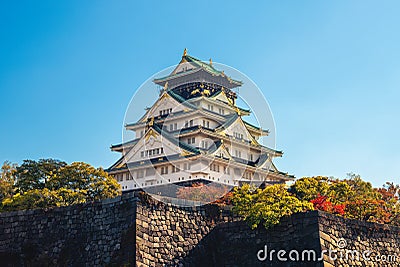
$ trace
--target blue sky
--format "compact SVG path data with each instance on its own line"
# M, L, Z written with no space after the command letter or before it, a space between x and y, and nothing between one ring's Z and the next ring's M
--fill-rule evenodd
M285 152L284 157L276 161L279 168L297 176L323 175L345 177L348 172L358 173L375 185L380 185L387 180L399 182L400 144L398 139L400 107L400 30L399 1L264 1L260 3L237 1L203 1L196 3L172 1L18 1L0 3L0 124L0 161L20 162L24 159L57 158L70 162L85 161L97 166L109 167L120 155L110 152L109 145L120 142L125 110L135 90L151 75L179 61L183 48L188 47L189 54L204 60L210 59L232 66L246 74L263 90L274 115L277 131L277 148Z

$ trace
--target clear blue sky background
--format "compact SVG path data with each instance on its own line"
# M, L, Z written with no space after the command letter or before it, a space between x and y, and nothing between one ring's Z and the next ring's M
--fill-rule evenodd
M297 176L322 175L345 177L348 172L358 173L375 185L380 185L387 180L399 182L400 150L399 134L400 96L400 1L262 1L255 3L248 1L199 1L195 3L172 1L9 1L0 3L0 147L0 161L20 162L24 159L57 158L70 162L85 161L97 166L109 167L119 155L109 151L110 144L120 142L124 112L135 90L152 74L179 61L183 48L187 47L191 55L207 60L211 57L216 61L235 67L251 77L265 93L275 117L277 132L277 147L286 153L276 164L282 169Z

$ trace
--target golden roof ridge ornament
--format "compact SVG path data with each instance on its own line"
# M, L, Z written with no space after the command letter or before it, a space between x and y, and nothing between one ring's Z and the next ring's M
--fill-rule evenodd
M240 115L241 117L241 113L239 108L237 107L236 106L236 111L239 117Z
M213 62L211 57L209 60L209 65L212 66Z
M187 48L185 48L183 53L183 57L187 56Z

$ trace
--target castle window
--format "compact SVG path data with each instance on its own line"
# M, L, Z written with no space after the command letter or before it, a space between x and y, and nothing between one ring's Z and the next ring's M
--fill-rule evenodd
M193 125L193 120L190 120L189 123L190 125L188 126L192 127Z
M195 142L195 137L191 137L193 138L188 138L187 141L188 144L194 144Z
M239 158L241 158L241 151L237 150L235 150L235 156Z
M211 164L210 169L211 170L217 172L219 172L220 171L219 166L218 164Z
M224 115L224 109L223 108L219 108L219 114Z
M190 170L191 167L189 163L184 163L184 170Z
M210 127L210 122L205 120L203 120L203 127L208 128Z
M177 123L174 123L174 130L177 130Z
M201 143L201 147L205 149L209 148L208 147L208 141L206 141L202 140Z
M141 157L144 157L145 154L146 158L148 156L153 156L158 155L163 153L163 148L161 147L162 148L157 148L144 151L144 153L142 150L141 155Z
M247 179L251 179L252 178L252 174L249 172L245 172L244 177Z
M173 124L170 124L170 131L173 131Z
M237 139L243 139L243 134L236 132L234 132L234 137Z
M170 113L172 113L172 108L168 109L160 110L160 116L167 115Z
M161 168L161 172L159 173L164 174L168 174L168 166L162 166Z
M179 165L173 165L172 168L172 173L179 172L180 170Z
M230 169L228 167L224 167L224 174L230 174Z

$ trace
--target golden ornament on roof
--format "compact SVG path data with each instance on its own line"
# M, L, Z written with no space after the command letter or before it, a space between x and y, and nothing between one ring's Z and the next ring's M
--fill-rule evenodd
M237 107L236 106L236 111L239 116L241 116L241 113L239 108Z
M191 96L192 95L196 94L200 92L200 90L198 88L194 90L191 92Z

